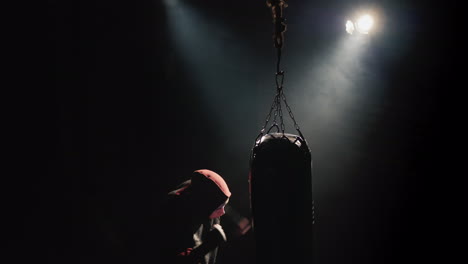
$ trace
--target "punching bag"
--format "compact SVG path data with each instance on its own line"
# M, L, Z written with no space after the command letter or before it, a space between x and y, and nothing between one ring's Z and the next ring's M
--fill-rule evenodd
M253 227L255 242L257 263L283 264L288 263L312 263L313 217L312 182L312 166L311 153L305 141L301 136L284 133L270 133L257 138L251 153L249 178Z
M251 151L249 176L250 202L252 217L252 225L255 241L256 263L281 264L312 263L314 208L312 193L312 163L311 152L286 100L283 87L284 73L280 68L281 49L286 28L283 10L288 5L282 0L267 0L267 5L271 8L273 20L275 25L274 44L277 49L276 96L261 132L257 137ZM285 126L282 111L282 103L284 103L299 135L285 133ZM265 133L266 127L273 113L274 118L270 129ZM277 128L277 132L269 133L273 128Z

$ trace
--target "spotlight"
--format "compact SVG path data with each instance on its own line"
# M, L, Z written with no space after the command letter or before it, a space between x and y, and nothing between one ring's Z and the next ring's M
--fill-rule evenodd
M373 18L369 15L364 15L360 17L357 22L357 29L360 33L364 34L368 34L374 23Z
M371 15L366 14L358 18L356 22L349 20L346 23L346 32L350 34L353 34L355 30L360 33L363 34L369 34L369 33L372 28L374 24L374 21Z
M346 32L350 34L353 34L354 30L355 30L354 23L350 20L349 19L346 23Z

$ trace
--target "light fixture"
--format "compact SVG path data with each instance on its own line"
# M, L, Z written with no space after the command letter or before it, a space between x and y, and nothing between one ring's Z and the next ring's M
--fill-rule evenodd
M355 29L354 24L351 20L347 20L346 25L346 32L350 34L354 34L353 33Z
M371 15L366 14L361 16L354 22L351 20L347 20L346 25L346 32L349 34L353 34L355 30L356 31L362 34L369 34L374 24L374 20Z

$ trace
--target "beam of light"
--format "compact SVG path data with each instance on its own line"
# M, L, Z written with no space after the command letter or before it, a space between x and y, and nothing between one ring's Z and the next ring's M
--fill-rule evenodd
M326 159L333 159L344 167L353 168L360 158L361 143L365 134L363 127L367 129L371 114L381 102L382 88L378 83L379 72L368 63L374 54L372 45L373 41L372 36L361 34L356 27L356 23L349 21L346 26L348 34L339 36L334 44L325 46L320 50L314 50L309 60L304 62L301 77L294 86L300 87L295 94L290 94L291 101L301 126L302 132L310 138L311 146L324 160L314 160L319 164L327 164ZM346 178L340 168L334 167L322 167L320 173L328 175L323 177L314 177L314 182L319 186L329 186L328 190L316 190L319 197L330 192L339 191L352 178ZM307 57L302 54L302 58Z
M257 72L258 62L256 51L251 48L247 40L243 40L241 35L231 28L227 22L210 15L209 9L205 9L188 4L183 1L165 0L168 4L166 8L168 29L170 37L171 48L168 52L178 59L178 68L186 70L183 77L190 83L191 88L183 88L197 95L197 105L205 113L209 114L211 125L217 128L219 134L227 134L233 140L227 140L224 148L229 149L236 153L240 153L252 146L250 141L240 142L239 133L239 128L250 127L257 133L258 127L253 124L246 124L245 116L251 115L250 108L245 106L254 106L258 96L251 96L251 81L256 79L251 76L253 72ZM170 78L178 78L176 75Z
M174 7L179 4L179 0L163 0L164 4L168 7Z
M220 123L222 119L219 109L223 109L222 102L226 100L229 95L229 91L235 90L228 87L230 82L226 82L230 77L227 73L232 72L228 69L230 59L223 48L230 46L224 41L231 38L229 35L217 21L211 21L196 9L185 3L179 3L176 5L168 5L167 12L168 25L169 29L172 52L183 63L179 67L186 69L185 76L191 84L190 90L195 91L202 101L201 106L206 110L213 113L217 117L211 120L219 127L225 127Z
M363 65L363 60L369 45L369 38L349 38L343 37L333 46L329 47L313 61L305 64L303 76L299 86L304 90L299 92L304 93L300 97L292 95L290 99L297 98L301 98L300 102L295 103L304 107L306 111L311 113L310 117L315 116L320 119L310 123L327 123L332 124L340 120L342 116L347 114L346 108L350 107L354 104L358 94L363 90L361 80L366 79L368 71Z

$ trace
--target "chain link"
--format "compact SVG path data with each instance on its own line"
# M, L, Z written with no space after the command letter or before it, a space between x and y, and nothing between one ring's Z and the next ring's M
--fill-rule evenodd
M286 108L288 111L289 115L293 121L294 122L294 126L296 130L300 131L300 128L297 122L296 121L291 109L288 104L286 98L285 94L283 92L282 95L282 100L284 101Z
M266 120L262 128L260 133L263 134L265 131L265 129L268 124L271 117L271 115L276 106L276 100L273 101L275 102L273 102L269 112L266 118Z

